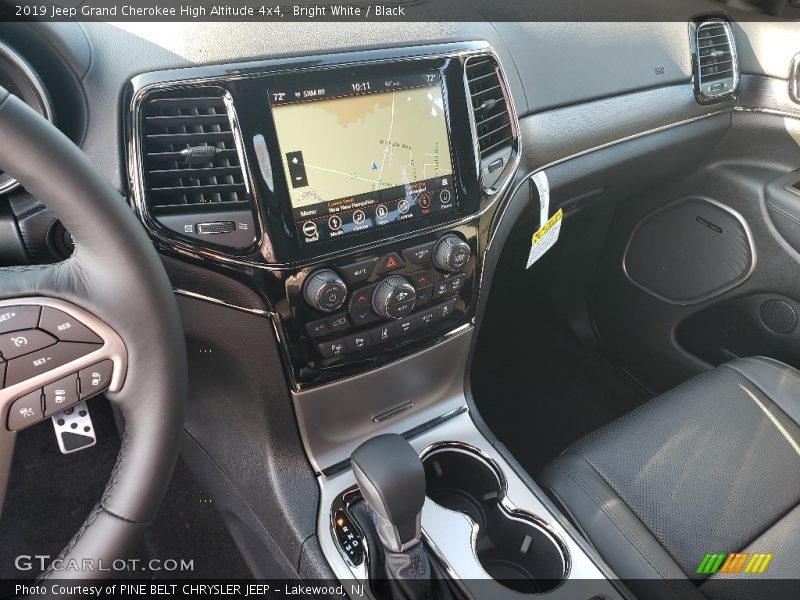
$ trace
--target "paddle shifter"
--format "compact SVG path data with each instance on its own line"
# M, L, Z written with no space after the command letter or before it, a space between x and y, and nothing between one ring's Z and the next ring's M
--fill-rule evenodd
M351 514L363 531L368 543L370 587L378 600L450 600L454 597L444 573L430 557L421 539L421 513L426 494L426 481L423 465L417 453L404 438L396 434L384 434L366 441L354 451L351 457L351 465L364 500L351 508Z

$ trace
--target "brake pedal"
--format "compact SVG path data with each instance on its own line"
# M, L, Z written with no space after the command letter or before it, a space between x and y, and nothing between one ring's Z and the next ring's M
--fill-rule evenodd
M60 450L64 455L88 448L96 444L96 435L87 404L84 400L51 417Z

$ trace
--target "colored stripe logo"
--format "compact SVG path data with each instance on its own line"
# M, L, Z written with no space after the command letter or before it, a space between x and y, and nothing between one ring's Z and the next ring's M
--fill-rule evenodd
M703 559L697 569L696 573L699 574L709 575L718 573L731 574L760 574L764 572L773 557L773 553L706 553Z

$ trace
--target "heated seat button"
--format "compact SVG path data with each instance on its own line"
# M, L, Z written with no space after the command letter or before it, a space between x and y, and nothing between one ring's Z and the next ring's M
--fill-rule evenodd
M83 400L107 389L110 385L113 372L113 362L110 360L105 360L90 367L83 369L79 372L79 378L80 400Z
M76 319L61 311L48 307L43 307L39 323L39 328L48 332L60 340L72 342L102 343L102 339L95 334L92 330Z
M101 347L99 344L91 344L67 342L58 342L52 346L12 360L8 362L6 381L6 387L8 387L59 367L88 354Z
M338 269L340 272L345 282L349 285L353 285L367 280L372 272L374 266L377 261L377 258L372 258L347 265Z
M78 373L70 375L44 387L45 417L51 416L60 412L69 406L79 401L78 388Z
M395 323L390 323L375 328L369 331L374 344L380 344L393 339L396 335Z
M454 309L457 302L457 298L453 298L442 304L437 307L439 312L439 318L444 319L448 317L452 314Z
M4 334L0 335L0 352L5 360L9 360L35 352L52 345L57 342L56 338L44 332L37 329L28 329Z
M40 310L39 306L24 305L22 306L10 306L0 308L0 333L4 333L19 330L34 328L38 325Z
M404 267L404 263L400 256L396 253L391 253L381 258L378 266L377 273L381 274Z
M44 418L41 399L42 392L41 388L15 400L9 410L7 425L8 429L14 431L22 429Z

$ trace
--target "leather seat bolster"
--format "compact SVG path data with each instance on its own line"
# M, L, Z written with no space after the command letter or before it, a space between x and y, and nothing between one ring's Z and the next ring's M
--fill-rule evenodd
M727 363L722 366L735 370L750 381L757 387L794 422L800 424L800 375L797 370L773 359L758 356L739 359Z
M595 545L603 549L603 557L615 573L624 573L626 583L637 597L647 597L655 600L698 599L704 598L675 561L664 549L652 534L583 456L569 452L560 456L543 470L537 480L549 493L586 537Z

